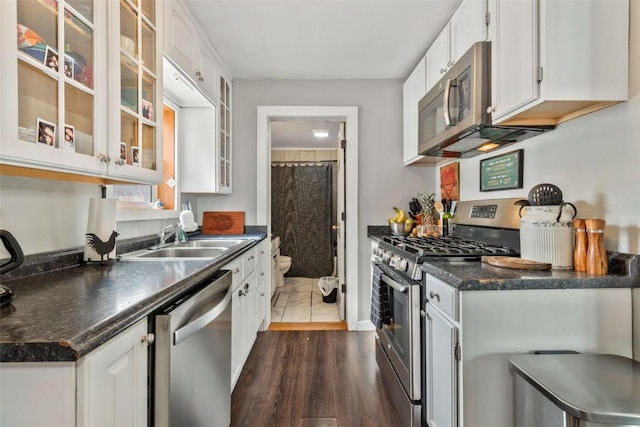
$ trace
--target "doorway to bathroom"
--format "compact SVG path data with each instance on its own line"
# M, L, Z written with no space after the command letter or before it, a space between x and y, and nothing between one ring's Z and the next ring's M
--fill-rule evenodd
M297 121L310 121L339 123L347 123L342 138L328 138L332 141L334 154L324 153L303 163L323 163L332 162L346 164L346 168L337 168L339 173L344 174L341 181L344 185L338 187L341 195L337 197L343 207L338 216L327 223L331 243L337 242L337 250L328 250L331 270L329 274L336 273L339 279L337 290L343 307L342 318L346 320L347 328L351 330L358 330L357 318L358 296L357 281L358 271L357 246L358 239L357 222L357 126L358 108L353 107L272 106L274 107L258 107L258 122L257 143L258 154L257 175L258 179L257 204L257 222L264 221L269 228L269 232L273 233L271 216L272 197L271 188L272 172L272 160L278 161L278 156L295 155L275 152L287 150L272 150L272 129L278 127L280 122ZM288 280L293 288L295 282L300 289L318 290L318 282L321 277L292 278ZM348 140L346 148L339 152L339 141L343 139ZM335 268L332 260L336 251L339 252ZM293 163L293 156L279 161ZM322 295L317 291L316 299L323 302ZM297 153L298 156L309 156L310 153ZM344 198L344 193L349 194L349 200ZM318 150L297 150L301 151L320 151ZM345 268L346 264L353 267ZM334 200L333 205L339 204ZM345 162L345 155L349 162ZM346 217L341 213L348 213Z
M339 181L339 170L341 166L338 161L341 142L344 138L344 123L333 121L303 120L278 120L271 123L271 234L278 237L280 276L272 298L271 321L288 323L303 322L338 322L344 319L339 308L338 288L339 282L337 264L338 194L342 195L344 183Z

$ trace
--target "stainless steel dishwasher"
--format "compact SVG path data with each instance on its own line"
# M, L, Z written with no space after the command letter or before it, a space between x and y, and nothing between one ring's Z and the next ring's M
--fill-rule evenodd
M154 393L153 411L155 427L202 426L229 426L231 407L231 271L221 270L191 291L185 294L157 313L154 320L156 338L154 368L155 374L153 383Z

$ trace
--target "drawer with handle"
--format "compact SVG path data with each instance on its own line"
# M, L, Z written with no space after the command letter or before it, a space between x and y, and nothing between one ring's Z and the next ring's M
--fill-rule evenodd
M232 275L232 282L231 287L233 291L241 284L244 274L243 275L242 257L239 257L234 260L226 265L223 269L231 271Z
M459 321L457 308L458 290L437 278L427 274L426 279L426 297L429 303L440 310L446 315L455 321Z

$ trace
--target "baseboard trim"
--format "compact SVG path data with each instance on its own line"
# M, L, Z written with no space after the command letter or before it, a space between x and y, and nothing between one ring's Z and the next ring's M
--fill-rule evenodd
M362 321L358 321L357 327L358 327L357 331L372 331L376 330L375 326L373 324L370 320L366 320Z

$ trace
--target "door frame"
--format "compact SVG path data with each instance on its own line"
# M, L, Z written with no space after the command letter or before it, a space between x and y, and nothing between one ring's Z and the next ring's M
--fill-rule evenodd
M345 210L346 217L345 226L345 258L344 262L346 286L346 321L348 330L353 331L358 330L358 250L359 235L358 228L358 106L257 106L257 159L256 224L267 224L268 234L271 235L271 175L270 171L271 157L271 122L277 120L316 120L337 121L346 122L346 138L347 142L345 152L346 161L345 190L346 197ZM265 329L270 324L270 299L266 298L266 302L269 306L267 310Z

